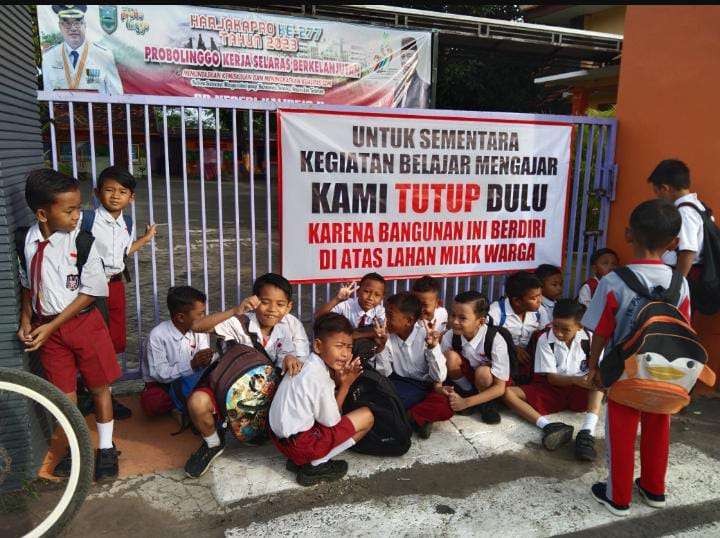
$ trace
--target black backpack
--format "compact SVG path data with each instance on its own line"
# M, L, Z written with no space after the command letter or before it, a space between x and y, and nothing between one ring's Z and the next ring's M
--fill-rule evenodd
M409 450L411 442L412 429L405 409L390 380L366 364L362 373L350 388L343 406L343 413L347 413L362 407L368 407L374 415L374 424L371 430L359 441L351 449L362 454L380 456L401 456Z
M88 232L81 230L76 237L75 243L77 254L76 264L78 271L78 279L81 276L83 267L87 261L92 245L94 241L94 237ZM29 227L18 227L15 232L15 248L21 268L27 275L27 261L25 258L25 245Z
M493 343L496 336L500 336L505 340L508 351L510 371L511 378L516 379L518 372L518 361L514 343L511 335L505 327L499 327L494 325L491 317L488 317L487 324L487 330L484 342L484 353L488 360L492 360L491 352ZM451 346L454 351L462 355L462 342L461 335L453 334Z
M690 288L692 307L703 314L710 315L720 312L720 230L712 219L712 211L706 206L706 210L702 211L694 204L688 202L680 204L677 208L686 207L691 207L700 214L703 224L703 248L701 253L702 261L700 278L696 280L692 279L688 280Z

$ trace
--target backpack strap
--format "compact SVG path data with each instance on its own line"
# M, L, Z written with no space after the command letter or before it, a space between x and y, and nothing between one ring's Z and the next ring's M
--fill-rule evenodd
M640 296L649 300L653 299L650 291L643 285L634 272L627 267L619 267L614 270L618 277L634 292Z
M456 353L461 354L462 352L462 344L461 335L457 334L453 334L452 337L452 348Z
M132 217L129 215L123 213L123 218L125 222L128 232L131 238L132 236L133 228L133 224Z
M679 271L675 270L672 276L671 282L668 288L663 294L663 299L664 301L673 305L677 305L680 300L680 295L684 277Z
M499 327L503 327L506 321L507 315L506 310L505 297L501 297L499 301L498 302L500 310L500 319L497 325Z
M14 238L15 244L15 248L18 258L20 266L26 274L27 272L27 262L25 256L25 245L29 227L18 227L15 231Z
M86 232L92 234L92 230L96 214L94 210L86 209L82 211L81 226L81 230Z
M263 345L259 342L258 337L256 333L250 331L249 326L250 321L248 315L242 314L244 315L237 316L237 318L240 322L242 327L245 332L249 337L255 349L260 352L273 364L275 364L275 362L270 356Z
M581 348L583 351L586 357L586 359L588 359L590 354L591 344L590 336L587 330L583 328L582 330L587 337L586 339L582 340L581 341Z
M663 289L659 286L652 292L642 284L633 271L626 267L615 268L615 272L621 279L633 292L646 299L652 301L660 301L675 305L679 302L680 295L683 279L683 275L677 271L673 271L671 282L667 289ZM658 288L663 291L658 292Z
M484 353L486 357L490 360L492 360L492 348L494 340L498 333L498 328L488 324L487 330L484 341Z
M692 208L702 216L704 216L706 212L706 211L701 210L694 204L690 202L683 202L677 206L678 209L684 207L690 207Z
M95 240L91 233L81 229L76 238L75 243L77 254L77 262L78 276L80 277L83 267L87 261L92 245Z

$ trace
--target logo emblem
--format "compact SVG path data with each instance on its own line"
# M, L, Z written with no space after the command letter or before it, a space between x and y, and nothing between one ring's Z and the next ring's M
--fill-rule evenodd
M101 28L108 34L114 33L117 28L118 21L117 18L117 6L113 5L99 5L99 19Z
M66 281L66 288L71 291L76 291L79 287L80 282L79 275L68 275Z

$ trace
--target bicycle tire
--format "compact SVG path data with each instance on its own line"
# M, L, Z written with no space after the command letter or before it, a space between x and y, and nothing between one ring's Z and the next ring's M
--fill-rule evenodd
M25 371L0 367L0 389L18 393L32 400L46 409L55 419L62 428L68 439L72 455L71 473L67 483L66 489L54 510L32 530L26 534L26 538L33 538L41 536L53 536L59 533L72 519L84 501L93 482L94 474L94 453L89 430L83 416L73 402L56 387L44 379Z

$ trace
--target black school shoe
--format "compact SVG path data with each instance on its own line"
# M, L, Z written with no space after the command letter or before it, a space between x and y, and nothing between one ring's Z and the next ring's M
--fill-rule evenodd
M96 449L95 470L95 481L100 482L117 478L118 472L118 452L115 446L111 448L105 449Z
M635 484L639 492L641 497L645 504L651 507L656 508L664 508L666 505L666 499L664 494L658 495L651 493L647 490L641 487L639 478L635 480Z
M78 390L77 397L77 405L83 415L94 414L95 410L94 401L90 392L85 389ZM112 396L113 419L116 420L126 420L132 416L132 410L113 397Z
M215 447L210 448L204 440L200 446L190 457L183 468L187 476L191 478L198 478L202 476L206 473L213 461L223 453L225 447L224 436L221 435L221 443Z
M113 397L112 400L113 412L113 416L114 420L126 420L132 416L132 412L130 408L129 408Z
M550 451L553 451L568 443L572 438L574 430L574 427L561 422L552 422L543 427L542 432L543 430L542 444L544 448Z
M578 432L575 441L575 458L580 461L593 462L597 457L597 453L595 449L595 439L593 435L591 435L589 430L583 429Z
M484 423L493 425L501 422L501 417L498 411L496 402L494 400L479 405L478 407L480 412L481 418Z
M323 482L331 482L339 480L345 476L348 470L348 463L343 460L331 460L316 466L309 464L301 466L297 472L296 481L301 485L305 487L311 486Z
M53 470L53 476L61 478L65 478L69 477L71 469L71 463L72 463L70 450L68 450L61 460L58 463Z
M426 422L423 426L419 426L414 420L410 420L410 424L413 431L417 434L419 438L424 439L428 439L431 435L433 427L433 422Z
M630 505L619 505L610 500L607 496L607 484L602 482L597 482L591 488L591 493L594 499L605 507L612 514L619 517L624 517L630 514Z

